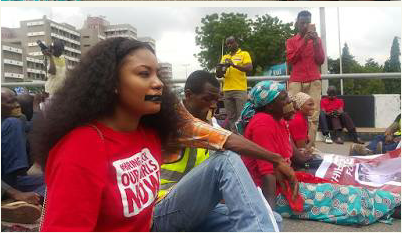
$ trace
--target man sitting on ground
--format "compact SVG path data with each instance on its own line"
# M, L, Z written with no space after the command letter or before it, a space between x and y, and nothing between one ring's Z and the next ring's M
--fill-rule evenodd
M400 142L401 140L401 114L399 114L394 121L386 130L384 134L376 136L367 146L356 144L352 144L350 147L350 155L361 155L380 154L395 150Z
M177 162L161 165L161 189L159 195L164 197L155 207L153 231L160 231L258 231L262 230L269 231L274 230L273 221L282 222L281 216L277 215L269 217L269 213L265 206L263 198L258 192L247 170L237 154L229 151L212 151L202 148L192 148L188 147L180 151L181 157ZM185 97L183 103L187 110L195 117L205 122L211 122L208 116L212 116L219 97L219 82L211 73L204 71L194 71L188 78L185 85ZM256 151L252 148L258 149L258 146L247 140L243 139L232 151L248 151L254 155ZM229 137L240 137L231 133ZM229 148L229 138L225 145ZM225 203L219 203L223 198ZM224 132L224 129L216 129ZM198 130L208 130L204 128Z
M335 143L342 144L344 143L341 137L343 127L345 127L355 143L364 144L364 143L357 135L356 129L352 119L344 110L344 101L336 97L336 93L337 91L335 86L329 86L327 92L329 97L322 98L321 103L320 124L321 129L324 135L329 135L328 123L331 123L335 138Z
M36 206L40 204L40 198L44 196L44 185L43 176L28 176L27 172L30 166L26 148L27 144L26 135L25 124L22 120L18 118L21 114L20 108L16 98L16 93L9 89L3 87L1 90L1 105L2 109L1 114L1 161L2 199L9 198L15 200L24 202L11 203L6 205L2 205L2 221L21 223L34 223L40 216L40 208Z

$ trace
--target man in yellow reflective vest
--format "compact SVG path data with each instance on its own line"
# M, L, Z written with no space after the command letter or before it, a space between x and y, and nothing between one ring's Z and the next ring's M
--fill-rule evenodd
M187 148L181 150L180 158L177 162L161 165L161 185L159 193L160 198L155 208L154 215L153 231L274 231L279 229L275 222L282 222L281 217L268 210L264 203L263 196L259 193L242 161L238 155L230 151L211 151L201 148ZM211 73L204 71L194 71L188 78L185 85L185 98L182 102L186 108L194 117L210 123L219 95L220 86L218 80Z
M384 134L375 136L373 140L371 140L367 146L363 145L353 144L350 147L350 155L361 155L380 154L395 150L398 146L401 140L401 114L399 114L394 121L386 130Z

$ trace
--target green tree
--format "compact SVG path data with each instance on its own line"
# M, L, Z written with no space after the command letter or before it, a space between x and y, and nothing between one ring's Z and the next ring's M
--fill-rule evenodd
M355 89L351 92L356 95L361 95L380 94L385 93L385 87L383 81L380 79L355 79L354 82ZM364 66L360 68L360 73L379 73L383 72L383 67L376 62L373 58L368 58Z
M292 23L284 23L276 17L272 17L267 14L261 16L257 16L255 20L253 20L252 25L252 30L251 35L247 44L248 46L247 50L252 54L253 59L253 63L255 70L259 68L263 70L267 67L277 64L282 63L286 61L286 40L292 36L295 32L291 29Z
M237 39L239 44L243 46L243 42L247 41L251 31L251 20L247 18L247 14L233 13L222 13L220 16L216 14L208 15L201 19L202 27L196 27L196 38L195 36L196 45L200 47L201 51L196 56L202 67L208 70L212 70L220 62L222 46L226 38L232 35Z
M384 72L401 72L401 67L400 58L399 58L401 54L400 49L399 42L397 37L394 37L390 53L390 58L385 61L384 68ZM401 80L399 79L393 79L389 80L383 80L385 87L385 93L392 94L401 94Z
M373 80L365 79L344 79L344 95L364 95L385 93L385 87L383 81L379 79L371 79ZM355 59L355 57L351 54L347 43L345 43L342 52L342 73L379 73L383 72L383 67L376 62L373 58L369 58L366 62L364 66L360 65ZM334 74L340 74L340 65L339 59L334 59L328 58L328 67L329 73ZM329 80L329 84L336 86L339 91L340 89L340 80Z
M198 59L202 67L208 70L212 70L220 62L222 45L225 39L229 36L233 35L238 41L241 48L249 52L252 59L254 69L252 74L256 74L261 75L263 70L268 66L286 61L285 55L286 49L285 45L286 41L294 32L291 28L292 23L284 23L276 17L272 17L268 15L256 16L254 20L248 18L246 14L222 13L220 16L217 14L208 15L201 19L202 26L196 28L196 44L200 47L201 51L195 55Z
M354 57L350 52L348 45L345 43L343 48L342 49L342 73L360 73L362 72L362 68L360 64L356 61ZM355 94L358 87L354 84L356 80L350 79L344 79L344 95L349 94L347 95ZM340 63L339 58L335 60L329 58L328 61L328 69L330 73L335 74L339 74L340 72ZM329 84L332 85L336 86L339 91L340 89L340 80L329 80Z

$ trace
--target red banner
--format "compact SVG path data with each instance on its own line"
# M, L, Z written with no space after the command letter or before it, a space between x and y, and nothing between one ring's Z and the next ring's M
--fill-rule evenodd
M401 194L401 149L397 149L397 150L383 154L364 156L347 156L331 154L319 154L324 160L316 172L317 177L325 178L343 185L362 186L371 189L382 189Z

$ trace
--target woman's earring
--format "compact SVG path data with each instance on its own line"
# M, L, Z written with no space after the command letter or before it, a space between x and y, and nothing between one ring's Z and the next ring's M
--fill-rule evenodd
M118 90L116 89L114 90L115 94L118 94Z

